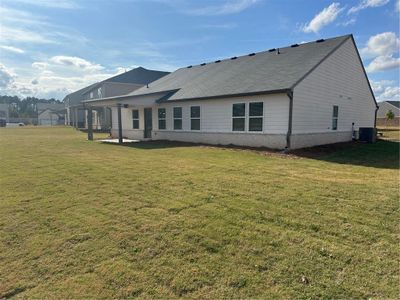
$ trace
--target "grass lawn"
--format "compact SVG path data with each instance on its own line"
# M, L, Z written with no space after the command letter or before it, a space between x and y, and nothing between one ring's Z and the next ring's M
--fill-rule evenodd
M397 298L399 294L399 142L381 141L375 144L358 144L313 156L305 152L287 156L256 151L165 143L134 144L130 146L112 145L86 141L86 135L69 128L0 128L0 297L43 298L124 298L132 297L153 298L329 298Z

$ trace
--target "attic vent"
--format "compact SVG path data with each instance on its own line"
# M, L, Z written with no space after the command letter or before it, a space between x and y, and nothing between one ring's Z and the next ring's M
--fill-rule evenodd
M322 39L320 39L315 42L319 43L324 42L326 40Z
M238 58L235 56L230 58L232 59L230 60L234 60Z
M256 53L251 53L247 56L254 56L255 54Z
M205 66L206 64L207 63L202 63L201 66Z
M216 60L215 63L217 63L221 62L221 60Z
M294 44L290 46L292 47L292 48L300 46L298 44Z
M269 48L268 52L273 52L277 50L274 48L270 49Z
M192 68L192 65L191 65L186 68Z

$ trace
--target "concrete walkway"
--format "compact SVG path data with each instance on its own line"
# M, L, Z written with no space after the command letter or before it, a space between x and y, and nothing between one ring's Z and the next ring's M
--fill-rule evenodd
M119 142L119 140L117 139L104 139L102 140L98 140L99 142L108 143L114 143L118 144ZM140 140L136 140L126 139L124 137L123 142L124 143L135 143L140 142Z

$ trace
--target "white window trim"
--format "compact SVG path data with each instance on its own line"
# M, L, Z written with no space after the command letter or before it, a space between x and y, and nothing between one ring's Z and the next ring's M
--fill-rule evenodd
M247 131L245 132L256 133L264 133L265 128L264 124L265 112L265 102L261 100L257 100L259 101L254 101L248 102L247 113L247 115L246 113L248 119L246 123L247 125ZM253 103L263 103L263 110L262 115L258 116L250 116L250 104ZM260 131L254 131L250 130L250 125L249 127L250 119L253 118L262 118L262 130Z
M157 114L158 122L157 121L158 125L157 123L158 130L163 130L161 131L167 130L167 109L163 107L161 107L157 109ZM164 109L165 111L165 116L164 118L160 118L158 112L159 114L159 109ZM164 120L165 122L165 127L164 129L160 129L159 126L159 122L160 120Z
M194 131L197 132L202 131L202 123L201 119L202 113L202 109L200 105L191 105L189 109L189 113L190 121L190 131ZM192 118L191 115L191 108L193 107L199 107L200 111L200 117L198 118ZM191 128L192 127L191 125L191 121L193 120L199 120L200 122L200 128L198 130L194 129Z
M177 106L172 108L172 116L173 122L172 127L174 131L182 131L183 129L183 107L179 106ZM181 110L181 117L179 118L175 118L175 116L174 112L175 108L180 108ZM181 125L182 123L181 129L175 129L174 123L175 125L175 120L181 120Z
M140 130L140 110L138 109L132 109L131 111L132 117L132 129L135 130ZM138 128L133 128L133 121L136 120L138 121ZM137 112L138 110L138 118L133 118L133 114L132 112L136 110Z
M244 100L244 102L238 102L232 103L231 108L231 132L236 133L242 133L247 132L247 115L248 107L247 109L247 104ZM244 104L245 106L245 112L244 116L233 116L233 106L236 104ZM244 130L242 131L234 131L233 128L233 119L235 119L236 118L244 118Z

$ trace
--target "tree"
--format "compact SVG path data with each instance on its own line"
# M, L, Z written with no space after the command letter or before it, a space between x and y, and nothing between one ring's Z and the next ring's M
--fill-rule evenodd
M0 95L0 104L8 104L9 112L9 116L12 118L37 118L37 103L62 103L62 101L57 100L53 98L49 99L41 99L34 97L27 97L22 99L17 96Z
M386 114L386 128L387 126L387 122L394 119L395 116L392 110L389 110Z

